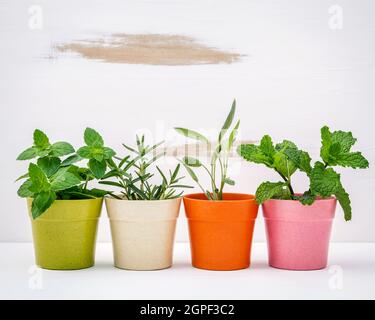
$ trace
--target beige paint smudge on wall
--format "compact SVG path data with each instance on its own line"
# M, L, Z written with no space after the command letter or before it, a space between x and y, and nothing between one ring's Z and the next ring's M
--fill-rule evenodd
M224 51L201 44L191 37L176 35L146 34L114 34L110 36L95 40L84 40L58 45L55 48L60 52L69 52L76 53L87 59L92 59L112 63L140 64L155 65L167 65L171 66L184 65L218 64L222 63L229 64L237 61L241 58L241 54Z

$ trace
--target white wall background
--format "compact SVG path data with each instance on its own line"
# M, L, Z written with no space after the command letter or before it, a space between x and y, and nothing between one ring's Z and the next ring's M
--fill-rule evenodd
M219 127L234 96L238 101L238 112L242 122L242 138L258 139L267 132L277 140L289 138L318 157L320 141L319 128L326 123L334 129L352 130L359 140L358 147L370 160L371 169L364 171L342 170L344 184L351 195L353 206L353 222L343 222L341 209L338 210L333 237L334 241L375 241L375 203L372 198L375 188L375 128L374 124L375 114L375 2L371 0L299 0L279 1L275 0L199 1L184 0L130 1L119 0L93 1L22 1L0 0L0 136L1 142L0 171L1 210L0 241L31 241L31 233L24 200L17 198L15 178L25 171L26 164L14 161L18 153L30 144L33 128L41 128L49 134L52 140L67 140L80 147L84 126L92 126L102 132L108 144L119 149L122 141L132 142L136 129L145 128L162 138L172 126L179 125L197 129ZM74 58L44 59L51 53L50 46L64 40L79 39L113 32L185 34L199 39L204 43L248 55L242 62L230 65L184 66L177 67L112 64ZM264 167L244 164L236 175L237 184L233 191L254 192L258 184L265 179L276 179L275 175ZM28 7L40 4L43 11L43 29L31 30L28 25ZM329 26L329 8L333 5L341 5L344 15L343 29L333 31ZM108 223L103 210L99 240L110 240ZM185 219L180 219L177 239L187 240ZM255 240L264 240L263 222L260 217L256 229ZM305 183L302 177L297 177L297 189L305 189Z

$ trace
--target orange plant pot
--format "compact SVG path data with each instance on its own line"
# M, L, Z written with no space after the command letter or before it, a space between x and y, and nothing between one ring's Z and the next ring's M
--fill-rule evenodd
M203 193L186 195L183 199L184 201L185 210L188 221L192 260L192 265L197 268L211 270L238 270L250 267L251 248L254 226L258 211L258 205L255 200L255 196L246 194L227 193L223 195L223 201L216 201L208 200Z

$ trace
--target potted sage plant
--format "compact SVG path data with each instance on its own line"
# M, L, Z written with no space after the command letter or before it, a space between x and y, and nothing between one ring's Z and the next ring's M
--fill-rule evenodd
M101 136L95 130L87 128L84 134L85 146L76 151L70 143L64 142L51 143L47 135L40 130L35 130L33 136L33 146L25 150L18 156L18 160L30 161L27 173L16 180L24 180L18 191L19 196L27 199L32 228L35 252L36 264L44 269L63 270L70 270L87 268L94 265L95 255L95 245L98 221L101 212L103 197L109 192L102 190L88 187L88 183L92 180L100 178L105 174L106 162L116 154L113 150L104 146L104 142ZM87 166L77 166L84 157L88 160Z
M235 142L240 123L239 119L233 126L236 107L236 101L234 100L229 113L218 135L216 144L212 145L207 137L195 131L184 128L175 128L176 131L186 137L205 144L212 155L208 165L194 157L185 156L181 161L186 170L202 191L201 193L192 194L184 196L184 204L189 226L189 230L192 260L192 265L197 268L212 270L236 270L250 267L251 246L255 220L257 216L258 208L254 195L237 193L225 193L224 188L228 185L232 186L236 183L228 175L229 156ZM209 175L210 188L204 188L200 182L195 170L201 170Z
M173 252L176 223L180 209L182 191L176 191L181 188L190 188L190 186L183 185L179 182L185 177L179 176L180 166L179 164L166 175L155 163L160 157L165 156L164 152L159 153L157 149L163 142L151 146L145 145L145 136L136 137L137 146L135 149L127 145L122 144L131 154L122 158L116 157L117 161L111 161L110 166L111 170L104 176L99 183L118 188L119 192L105 198L108 216L110 220L115 266L122 269L135 270L156 270L170 268L173 262ZM156 172L159 177L155 177L152 171Z
M337 131L332 132L325 125L321 130L321 146L320 153L321 159L312 164L310 155L296 146L293 142L286 140L274 145L270 136L264 136L259 145L251 144L240 145L238 152L246 161L262 164L272 169L281 177L281 181L261 183L256 192L256 201L262 205L265 219L269 253L269 264L273 267L292 270L315 270L325 268L327 263L330 235L336 207L337 200L343 209L345 221L351 220L352 210L349 196L342 184L340 175L333 167L367 168L369 164L365 157L359 152L352 152L351 150L356 141L351 132ZM292 185L292 176L298 170L306 174L309 181L309 189L303 193L296 192Z

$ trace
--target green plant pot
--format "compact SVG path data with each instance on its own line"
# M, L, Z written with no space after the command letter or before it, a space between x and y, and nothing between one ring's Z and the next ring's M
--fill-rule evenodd
M31 219L35 253L36 264L42 268L56 270L74 270L88 268L94 265L97 228L102 206L103 198L98 199L80 200L56 200L48 210L35 220ZM31 209L32 199L28 199L28 204L29 214L31 218Z

